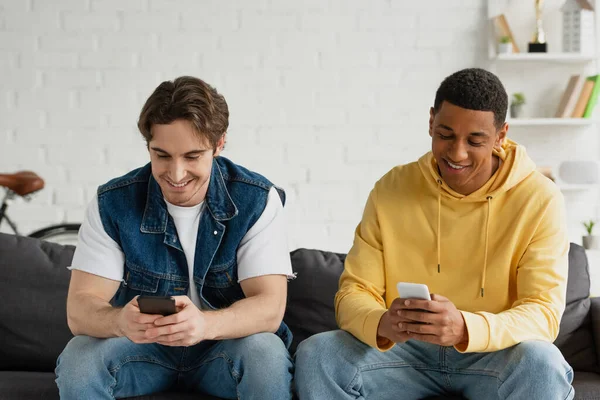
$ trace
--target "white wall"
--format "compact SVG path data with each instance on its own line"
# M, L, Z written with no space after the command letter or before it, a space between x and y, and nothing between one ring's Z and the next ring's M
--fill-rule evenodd
M262 173L287 190L290 247L312 247L347 252L367 196L375 180L396 164L413 161L430 148L427 130L428 110L441 79L458 69L471 66L489 67L485 0L432 0L424 1L384 0L171 0L0 0L0 171L34 170L46 179L47 187L29 204L15 203L10 213L25 232L59 221L81 221L86 204L99 184L146 162L148 157L135 124L142 104L154 88L162 81L184 74L197 76L214 85L227 99L231 112L228 148L223 155ZM562 87L568 78L559 70L555 84ZM525 73L508 71L509 78L526 77Z

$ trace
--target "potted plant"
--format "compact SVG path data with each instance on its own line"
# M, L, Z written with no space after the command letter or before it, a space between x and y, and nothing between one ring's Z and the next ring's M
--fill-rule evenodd
M523 113L523 106L525 103L525 97L523 93L519 92L518 93L514 93L512 96L512 100L510 106L510 113L512 118L518 118L522 117Z
M513 45L509 36L502 36L499 41L498 48L498 53L501 54L511 54L513 49Z
M592 235L593 229L596 223L592 220L589 221L583 223L588 235L582 237L583 241L583 247L586 249L596 249L600 248L600 237Z

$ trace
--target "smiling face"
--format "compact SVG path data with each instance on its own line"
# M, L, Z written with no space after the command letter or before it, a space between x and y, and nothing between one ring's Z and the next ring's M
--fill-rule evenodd
M151 161L152 173L154 178L160 186L163 196L169 203L179 206L187 207L200 204L205 198L211 174L213 158L219 155L224 145L224 136L217 144L215 152L207 140L203 140L194 129L189 121L179 119L169 124L156 124L152 126L152 138L148 144Z
M494 113L490 111L479 111L462 108L444 101L436 114L431 107L429 125L429 133L432 138L432 153L438 165L441 176L448 186L458 193L468 195L482 187L491 177L498 167L499 159L493 155L494 147L499 148L503 143L508 127L505 122L498 131L494 122Z

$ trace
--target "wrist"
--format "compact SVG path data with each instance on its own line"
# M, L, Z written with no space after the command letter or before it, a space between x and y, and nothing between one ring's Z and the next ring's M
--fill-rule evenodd
M114 308L108 312L112 315L110 315L110 319L112 327L111 331L114 337L121 337L126 336L124 330L121 326L123 308Z
M460 339L459 344L468 344L469 338L468 330L466 324L466 320L465 322L464 317L461 312L462 327L462 331L463 329L462 335Z
M384 342L390 339L386 336L383 331L386 329L383 329L385 325L385 320L388 313L387 310L381 317L379 321L376 333L376 338L377 342Z
M204 311L200 310L200 316L204 321L203 323L205 328L204 329L203 336L200 340L219 340L219 335L217 331L219 315L220 311Z

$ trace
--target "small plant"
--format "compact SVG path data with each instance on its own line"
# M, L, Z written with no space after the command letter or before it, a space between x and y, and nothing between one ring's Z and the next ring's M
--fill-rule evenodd
M509 36L501 36L499 42L505 44L511 43L511 40Z
M583 224L589 236L592 236L593 226L594 228L595 222L591 220L587 222L583 222Z
M519 92L512 94L512 100L511 104L514 105L520 105L525 104L525 97L523 93Z

